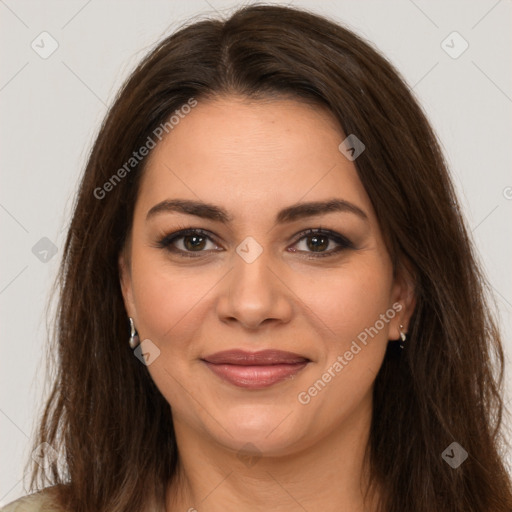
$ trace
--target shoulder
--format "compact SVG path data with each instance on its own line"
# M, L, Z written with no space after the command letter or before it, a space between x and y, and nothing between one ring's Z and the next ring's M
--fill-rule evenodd
M22 497L8 504L0 509L0 512L61 512L61 509L54 504L53 495L54 488L48 488Z

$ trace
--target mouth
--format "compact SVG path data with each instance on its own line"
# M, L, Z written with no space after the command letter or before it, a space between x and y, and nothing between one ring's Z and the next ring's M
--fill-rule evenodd
M205 357L202 360L211 371L223 380L236 386L248 389L260 389L268 387L287 379L291 379L311 362L308 358L294 353L275 350L266 350L252 353L241 350L230 350L216 353Z

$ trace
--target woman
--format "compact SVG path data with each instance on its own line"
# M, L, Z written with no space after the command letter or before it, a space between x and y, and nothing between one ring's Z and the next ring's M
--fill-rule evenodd
M306 11L274 6L252 6L240 10L226 21L208 20L189 25L165 40L133 71L101 127L80 187L64 253L56 346L60 358L56 382L42 418L36 446L42 446L41 465L34 464L31 488L50 486L5 508L9 512L24 503L24 510L113 511L321 510L326 511L512 511L512 486L503 462L502 413L503 350L497 328L484 298L485 287L438 143L422 111L395 69L377 52L347 29Z

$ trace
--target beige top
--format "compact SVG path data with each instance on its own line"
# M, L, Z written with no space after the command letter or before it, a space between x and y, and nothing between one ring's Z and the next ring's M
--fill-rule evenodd
M52 505L52 501L49 496L48 490L44 488L44 490L28 495L22 497L8 504L4 507L0 509L0 512L58 512L60 509Z

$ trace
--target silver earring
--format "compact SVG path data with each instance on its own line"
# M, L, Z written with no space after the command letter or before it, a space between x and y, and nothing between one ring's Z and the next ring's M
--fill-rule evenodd
M406 340L406 333L405 333L401 330L405 327L401 324L399 326L400 337L401 341L400 344L400 348L403 349L404 347L404 343Z
M130 331L131 331L129 340L129 344L132 349L135 349L139 344L139 337L135 328L134 325L133 319L129 316L130 327Z

